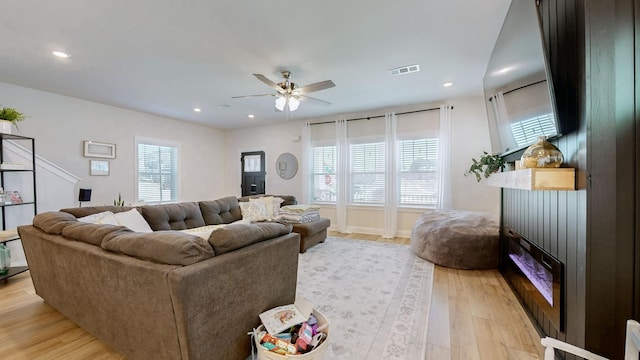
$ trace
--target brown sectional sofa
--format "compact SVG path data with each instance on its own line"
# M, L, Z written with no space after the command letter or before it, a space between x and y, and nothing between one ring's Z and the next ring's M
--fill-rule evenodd
M303 253L312 246L325 241L327 236L327 230L330 225L330 220L326 218L320 218L319 220L311 222L298 224L292 224L293 228L293 232L300 234L300 253ZM252 198L256 198L266 196L273 196L282 198L284 201L280 206L292 205L296 205L297 201L294 196L282 195L253 195L239 198L239 201L248 201Z
M143 206L138 209L154 231L150 233L138 233L117 225L82 223L75 218L108 210L118 212L131 209L106 206L71 209L38 214L31 225L18 227L36 292L49 304L90 333L130 359L246 359L251 348L247 332L259 324L258 314L268 309L293 302L295 298L300 235L290 232L291 228L281 224L271 223L244 225L229 225L212 233L207 239L175 230L232 222L240 218L237 198L229 197L213 201Z

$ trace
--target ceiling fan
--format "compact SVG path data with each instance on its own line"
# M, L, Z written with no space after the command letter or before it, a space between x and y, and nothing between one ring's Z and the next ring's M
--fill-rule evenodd
M323 100L307 96L306 94L336 86L331 80L327 80L311 84L301 87L297 87L295 83L289 81L291 75L290 71L284 70L282 74L284 81L277 83L270 80L262 74L253 74L256 78L277 91L277 94L264 94L254 95L236 96L231 98L244 98L251 97L272 96L276 96L275 107L278 111L283 111L286 105L290 111L294 111L299 107L300 100L320 105L328 106L332 103Z

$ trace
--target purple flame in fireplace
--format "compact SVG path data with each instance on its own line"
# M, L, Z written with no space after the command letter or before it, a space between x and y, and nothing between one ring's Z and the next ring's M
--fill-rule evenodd
M526 252L520 249L519 254L514 253L510 251L509 256L511 259L520 269L543 296L548 303L553 307L553 276L551 272L547 270L544 266L537 261Z

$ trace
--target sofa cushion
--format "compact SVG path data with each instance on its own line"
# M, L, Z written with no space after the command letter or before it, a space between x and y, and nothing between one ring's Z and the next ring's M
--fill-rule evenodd
M131 230L123 226L106 224L97 224L82 222L76 222L65 227L62 231L62 235L67 238L73 240L87 243L98 246L101 246L103 240L106 235L114 233L116 235L124 233L131 233Z
M199 207L196 202L185 202L181 203L156 205L144 205L140 209L143 216L153 231L166 230L181 230L191 228L206 226Z
M290 233L292 228L289 226L277 223L259 223L257 224L233 224L214 230L209 237L208 241L218 255L228 252L259 242L284 235Z
M126 232L114 232L106 235L101 245L103 249L159 263L174 265L189 265L214 257L214 252L210 244L205 240L197 236L184 233L177 231L157 231L150 233Z
M330 220L326 218L320 218L319 220L305 223L296 224L292 224L294 232L299 233L303 237L309 236L315 234L319 232L327 229L330 225Z
M231 196L211 201L203 201L199 202L199 206L206 225L212 225L227 224L242 219L242 216L239 204L237 198Z
M66 226L77 223L76 217L68 213L64 212L45 212L36 215L33 220L33 225L46 233L59 235Z

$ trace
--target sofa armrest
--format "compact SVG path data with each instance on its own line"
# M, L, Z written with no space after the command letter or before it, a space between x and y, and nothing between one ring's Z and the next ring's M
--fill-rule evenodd
M177 324L182 358L205 359L245 359L249 354L250 340L246 333L259 325L259 313L277 306L293 303L295 299L297 277L299 242L299 234L291 233L276 238L261 242L182 268L177 268L169 273L168 282Z

